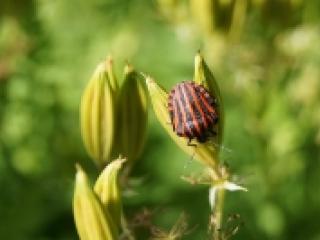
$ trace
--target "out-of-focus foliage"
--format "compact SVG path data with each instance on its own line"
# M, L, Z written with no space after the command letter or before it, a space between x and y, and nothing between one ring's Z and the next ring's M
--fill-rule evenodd
M2 0L0 4L0 217L0 239L77 239L71 209L74 169L76 160L90 171L90 176L96 177L98 172L84 151L80 137L78 114L81 93L96 64L110 53L121 63L128 59L140 70L149 74L167 88L180 81L193 78L193 55L200 48L213 69L222 92L225 106L225 135L222 150L225 160L234 172L240 175L249 189L248 193L233 193L226 196L226 214L239 213L245 224L237 235L236 239L319 239L320 196L318 189L320 178L320 39L320 5L318 0L249 1L215 0L213 5L201 8L198 1L98 0L86 1ZM205 239L209 208L206 189L198 186L191 186L180 180L180 176L192 172L199 167L177 148L151 115L149 133L145 150L135 167L133 176L144 176L143 183L134 189L137 194L123 199L126 211L130 218L143 207L161 207L155 218L156 224L169 230L183 209L189 214L189 226L200 225L185 239ZM115 65L118 75L122 71Z

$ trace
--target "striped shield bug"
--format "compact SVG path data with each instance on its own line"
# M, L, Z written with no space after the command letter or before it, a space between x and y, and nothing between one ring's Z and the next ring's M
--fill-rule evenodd
M185 81L174 86L169 95L168 102L168 108L173 129L176 134L181 137L189 138L188 145L192 145L191 143L192 139L197 139L198 142L203 143L207 141L210 136L214 136L216 134L213 130L213 128L218 121L218 115L216 103L216 99L210 95L208 91L201 85L199 85L191 81Z

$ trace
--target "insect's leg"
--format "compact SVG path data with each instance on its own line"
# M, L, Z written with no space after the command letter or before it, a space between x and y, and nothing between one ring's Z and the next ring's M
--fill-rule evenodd
M187 169L187 168L194 158L195 156L195 148L192 154L186 163L183 168L185 169L183 170Z
M185 163L184 170L185 170L189 164L194 158L196 153L195 150L197 149L195 149L197 146L198 145L194 144L191 143L192 139L190 137L187 144L189 146L195 147L194 148L194 150L190 158L187 163L186 165Z
M219 117L217 115L214 120L214 122L216 125L219 121Z
M191 142L192 140L193 139L189 138L187 143L187 147L188 146L196 147L197 145L196 144L192 144Z
M210 130L209 128L208 133L211 133L209 134L213 137L217 136L217 132L215 130L211 129Z

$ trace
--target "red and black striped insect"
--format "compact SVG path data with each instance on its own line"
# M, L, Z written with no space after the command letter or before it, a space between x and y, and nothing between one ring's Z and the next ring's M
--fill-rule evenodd
M168 104L168 108L174 132L179 136L189 138L188 145L191 145L191 140L196 139L202 143L206 142L210 136L214 136L216 134L213 130L213 126L218 123L218 115L216 101L203 86L190 81L185 81L174 86L169 95Z

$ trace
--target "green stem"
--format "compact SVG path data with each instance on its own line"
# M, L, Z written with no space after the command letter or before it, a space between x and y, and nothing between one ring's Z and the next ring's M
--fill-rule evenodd
M213 240L222 240L221 233L222 233L221 228L222 230L223 211L224 201L225 189L217 189L215 198L216 197L213 215L214 217L213 236Z

